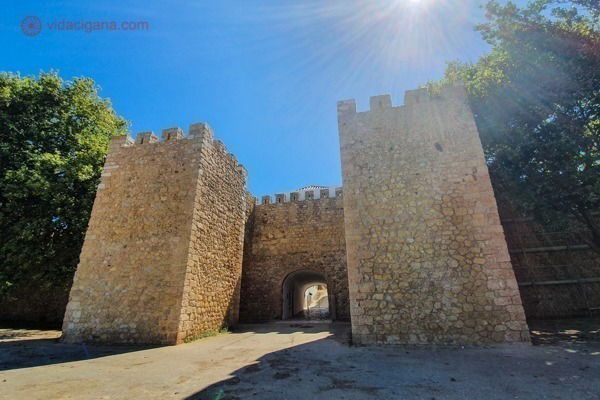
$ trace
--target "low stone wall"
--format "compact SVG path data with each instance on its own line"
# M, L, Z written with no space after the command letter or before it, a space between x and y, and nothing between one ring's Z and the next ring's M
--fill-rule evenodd
M241 322L256 322L282 318L283 284L287 276L298 271L311 271L322 275L326 278L328 291L334 300L330 305L333 319L349 320L349 312L346 259L344 233L342 197L340 190L336 194L333 190L315 200L314 193L308 195L309 200L287 200L277 203L257 205L254 210L246 238L243 272L240 317Z
M581 236L572 232L552 231L538 223L532 218L523 217L514 212L510 206L505 193L499 193L500 212L515 274L519 287L527 319L559 318L588 316L600 312L600 257L585 242Z
M32 281L29 285L19 287L11 293L11 299L0 299L0 321L23 322L27 322L33 325L47 326L56 329L60 328L63 318L69 295L70 287L59 286L41 287Z

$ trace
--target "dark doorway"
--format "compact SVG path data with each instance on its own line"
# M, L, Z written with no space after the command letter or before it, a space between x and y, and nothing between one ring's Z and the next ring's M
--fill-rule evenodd
M327 319L331 318L329 306L331 302L326 280L324 276L316 272L305 270L290 273L283 282L283 298L282 319Z

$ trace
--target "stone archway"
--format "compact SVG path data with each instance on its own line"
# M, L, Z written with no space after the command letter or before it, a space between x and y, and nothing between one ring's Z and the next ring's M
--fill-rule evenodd
M310 270L301 270L290 273L284 280L282 286L282 301L283 299L281 319L283 320L295 318L314 318L323 319L332 318L332 313L328 305L333 303L328 289L327 280L324 275Z

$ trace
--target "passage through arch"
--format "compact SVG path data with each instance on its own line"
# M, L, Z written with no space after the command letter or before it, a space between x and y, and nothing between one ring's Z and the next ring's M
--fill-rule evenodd
M329 319L331 315L329 306L330 302L330 296L327 285L327 281L323 275L309 270L303 270L294 272L288 275L282 284L283 296L282 319L302 318L303 319Z

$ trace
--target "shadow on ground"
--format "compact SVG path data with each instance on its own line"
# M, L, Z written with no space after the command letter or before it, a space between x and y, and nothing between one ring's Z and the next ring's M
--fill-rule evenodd
M0 340L0 399L26 398L31 399L61 398L78 399L100 398L121 399L141 398L149 399L226 400L298 400L302 399L337 400L379 399L428 400L533 398L556 399L598 400L600 392L600 344L597 333L598 319L531 322L533 334L543 338L540 345L515 345L468 347L357 347L348 345L349 324L329 324L320 322L290 321L240 326L231 333L199 340L193 343L159 348L71 345L57 342L59 331L16 334L0 329L0 334L7 338Z
M65 344L59 342L60 331L25 330L0 328L0 371L41 366L62 363L85 360L143 350L159 346L94 346L83 343L77 344Z
M0 326L0 371L79 361L98 358L168 346L154 345L138 346L116 345L96 345L83 342L78 344L66 344L59 341L61 332L57 330L50 330L23 328L23 324L15 325L10 323L9 327ZM331 330L338 341L347 342L350 337L349 324L332 324L322 321L300 321L279 322L267 325L263 324L255 324L241 325L231 331L252 331L258 333L313 333L323 330Z
M338 333L337 343L333 344L334 336L271 353L257 359L255 363L234 371L229 378L216 383L186 398L186 400L299 399L444 399L484 398L491 399L522 398L571 399L600 399L600 350L599 319L582 320L532 321L532 338L537 345L532 346L524 344L474 347L351 347L343 344L344 331Z

